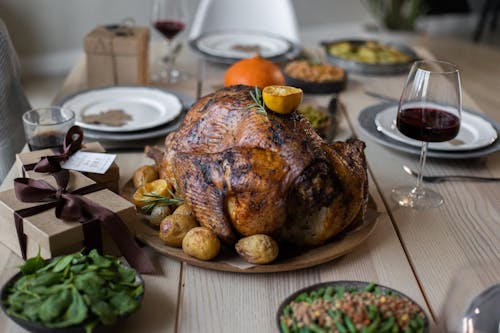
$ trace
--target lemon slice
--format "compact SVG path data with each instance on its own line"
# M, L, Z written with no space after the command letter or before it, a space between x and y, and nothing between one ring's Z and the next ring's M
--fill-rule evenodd
M303 95L303 91L301 89L289 86L271 85L273 86L268 86L263 89L262 94L263 100L267 108L274 112L282 114L286 114L290 113L296 109L300 104L302 100Z
M137 189L133 196L133 200L136 206L141 207L141 208L151 203L155 199L153 196L169 197L169 185L167 181L163 179L159 179L154 181L147 183Z

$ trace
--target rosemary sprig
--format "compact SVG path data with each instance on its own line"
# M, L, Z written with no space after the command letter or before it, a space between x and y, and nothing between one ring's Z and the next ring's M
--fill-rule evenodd
M250 95L254 103L248 106L247 108L251 108L256 107L257 109L257 113L264 114L262 115L267 115L267 111L266 111L265 107L260 90L256 85L255 88L255 92L250 91Z
M151 212L155 206L159 204L174 205L179 204L184 202L183 198L176 197L169 191L172 196L173 197L168 197L156 194L157 193L147 193L143 194L143 196L151 199L145 199L141 201L145 202L149 203L141 208L141 209L147 213Z

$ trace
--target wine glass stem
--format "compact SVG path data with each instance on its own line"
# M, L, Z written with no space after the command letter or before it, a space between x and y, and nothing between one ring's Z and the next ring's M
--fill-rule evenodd
M428 142L423 141L422 144L420 156L417 181L415 191L414 191L417 195L422 194L423 194L423 190L421 185L422 183L424 165L425 165L428 148Z
M162 60L164 64L165 64L167 68L170 68L170 66L173 62L172 60L173 52L172 47L173 49L172 41L167 39L165 43L166 47L165 48L166 51L164 56Z

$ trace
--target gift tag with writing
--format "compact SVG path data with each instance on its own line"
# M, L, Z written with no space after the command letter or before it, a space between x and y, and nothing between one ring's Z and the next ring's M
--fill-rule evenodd
M69 169L82 172L88 172L93 173L104 174L109 168L117 156L114 154L99 153L78 151L71 156L65 163L61 165L63 169Z

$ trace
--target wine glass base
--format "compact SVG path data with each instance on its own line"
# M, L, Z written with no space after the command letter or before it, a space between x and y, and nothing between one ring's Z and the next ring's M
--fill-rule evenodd
M417 191L417 188L413 186L401 186L393 189L391 196L393 200L397 202L400 206L404 207L417 208L432 208L438 207L442 205L444 201L442 196L438 193L434 191L424 188L419 188Z
M177 83L188 79L190 75L186 73L176 69L172 69L167 71L162 71L158 73L155 73L151 75L151 79L153 82L172 83Z

